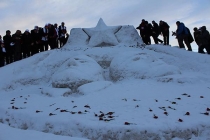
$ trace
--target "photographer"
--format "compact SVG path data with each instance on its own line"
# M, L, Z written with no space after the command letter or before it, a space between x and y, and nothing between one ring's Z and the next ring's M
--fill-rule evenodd
M177 21L176 24L177 26L176 37L178 41L179 47L181 48L185 48L184 43L183 45L183 41L184 41L188 49L188 51L192 51L192 49L189 41L188 38L190 34L186 27L185 27L184 23L182 23L179 21Z

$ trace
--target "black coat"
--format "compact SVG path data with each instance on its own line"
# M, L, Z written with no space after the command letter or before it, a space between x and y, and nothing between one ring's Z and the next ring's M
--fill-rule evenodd
M33 41L34 44L38 44L36 43L40 44L41 42L42 35L40 31L36 32L34 31L36 30L31 30L32 43Z
M22 49L25 50L29 50L33 41L30 33L27 35L24 33L22 36Z
M19 35L15 33L15 34L12 35L12 40L15 44L14 45L14 51L17 52L21 52L21 49L22 45L21 47L22 43L22 35L21 34Z
M6 35L3 37L4 43L4 47L5 45L6 52L11 52L13 48L14 47L10 46L10 44L12 41L12 36L10 35Z
M2 51L2 46L1 48L2 42L0 40L0 61L2 61L4 58L5 54L6 53ZM0 62L0 63L1 63L2 62Z
M153 24L152 31L154 34L159 35L160 33L160 29L157 23L156 22Z
M164 21L162 25L159 25L161 33L164 35L162 36L169 35L169 30L170 26L165 22Z
M186 27L186 28L188 32L188 39L189 43L192 43L194 40L192 35L189 29L189 28Z

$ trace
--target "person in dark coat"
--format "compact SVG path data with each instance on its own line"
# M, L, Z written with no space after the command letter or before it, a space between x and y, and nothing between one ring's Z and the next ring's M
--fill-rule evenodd
M194 39L197 45L199 46L201 43L201 39L200 41L199 35L201 35L201 31L197 29L199 28L196 27L192 30L194 30L193 37L194 35Z
M58 24L56 22L54 25L56 32L57 35L55 47L58 48L59 48L59 43L58 45L59 41L58 42L59 38L59 31Z
M64 22L62 22L58 29L58 32L60 44L60 48L65 45L66 39L67 29Z
M190 44L194 41L193 37L189 29L189 28L186 27L187 30L189 34L188 36L188 40Z
M150 37L152 34L152 25L149 23L147 22L149 21L145 21L145 30L144 28L145 34L145 44L147 45L151 45L151 41Z
M15 34L12 35L12 41L14 44L14 61L18 61L21 60L22 56L21 52L22 42L22 35L20 30L17 30Z
M157 37L160 35L160 29L158 24L153 20L152 23L153 24L152 29L152 36L154 40L155 44L158 44L158 42L162 43L164 42Z
M210 39L210 35L208 31L207 31L205 26L202 26L201 29L201 33L198 37L200 38L201 42L201 44L200 44L198 52L201 53L205 53L204 50L205 48L208 54L210 54L210 45L209 41Z
M31 50L31 55L33 55L37 53L39 53L39 49L41 48L42 44L41 40L42 36L40 29L39 30L38 26L35 26L33 30L31 30L32 43Z
M7 29L6 34L3 38L4 42L4 46L6 50L6 64L10 64L10 63L14 62L14 48L15 47L11 46L12 40L12 38L10 30L8 30Z
M26 58L31 56L31 52L32 38L30 33L29 30L25 30L24 34L22 36L22 48L23 58Z
M48 49L49 42L48 41L48 35L49 31L48 28L48 24L45 24L45 27L41 29L42 39L42 46L40 48L40 52L47 51Z
M56 48L56 44L57 34L55 29L53 25L49 24L48 25L49 33L48 34L48 38L49 44L51 49L55 49Z
M188 49L188 51L192 51L192 49L190 43L188 39L189 39L189 34L190 34L188 30L185 26L184 23L182 23L179 21L176 22L177 28L176 35L178 42L180 48L185 48L184 43L183 45L183 41L184 41Z
M136 27L136 29L140 30L140 35L142 39L142 41L146 44L147 44L146 41L147 43L146 36L146 32L145 30L146 26L145 28L146 24L144 19L142 19L142 21L138 27Z
M170 26L164 21L161 20L159 23L160 30L162 35L163 35L164 45L169 45L169 30Z
M6 49L4 47L4 43L0 34L0 67L3 67L5 64L5 60L4 60L6 53Z

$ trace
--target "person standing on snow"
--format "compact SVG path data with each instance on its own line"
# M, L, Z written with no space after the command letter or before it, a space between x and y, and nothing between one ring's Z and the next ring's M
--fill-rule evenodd
M135 28L139 30L140 30L140 35L142 39L142 41L146 44L147 44L146 41L147 43L146 36L146 22L143 18L142 21L138 27Z
M208 31L206 30L206 26L202 26L201 29L201 33L198 37L201 39L201 43L198 51L200 53L204 53L203 49L206 49L207 53L210 54L210 35Z
M48 27L48 31L49 29L48 35L48 39L49 45L51 49L51 50L56 48L56 44L57 34L55 27L51 24L49 22Z
M5 58L6 51L4 47L4 43L0 34L0 67L3 67L5 63L4 56Z
M42 42L42 46L40 48L40 52L47 51L48 49L48 32L49 32L48 28L48 24L44 24L46 25L41 29L42 40L41 38Z
M155 44L158 44L158 42L162 43L164 42L157 37L160 35L160 29L157 23L153 20L152 23L153 24L152 29L152 36L154 40Z
M67 29L64 22L62 22L58 29L59 38L60 44L60 48L65 45L65 43L68 41L66 39Z
M181 21L177 21L176 24L177 26L176 35L178 42L180 48L185 48L183 41L184 41L188 49L188 51L192 51L192 49L190 43L188 39L189 37L189 33L187 29L184 24L184 23L179 22Z
M23 57L21 58L26 58L31 56L31 52L32 38L30 33L28 29L27 28L22 36L22 49Z
M6 49L6 64L10 64L10 63L14 62L14 47L10 45L12 42L12 38L10 30L7 30L6 33L7 34L3 37L5 49Z
M58 31L59 33L58 24L56 23L55 22L54 27L56 31L57 36L56 41L55 47L58 48L59 48L58 45L59 47L58 42L59 36Z
M159 25L162 36L163 34L164 45L169 45L169 30L170 26L165 22L161 20L160 19Z
M38 26L35 26L33 30L31 30L32 43L31 50L31 56L37 53L39 53L39 50L42 46L42 41L41 43L42 36L41 31L40 31Z
M15 34L12 35L12 39L14 43L14 61L18 61L21 60L22 56L21 51L22 53L22 35L20 30L17 30Z

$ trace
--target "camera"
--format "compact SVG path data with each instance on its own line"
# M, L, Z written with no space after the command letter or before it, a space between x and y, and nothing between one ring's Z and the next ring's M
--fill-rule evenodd
M176 36L176 32L172 31L172 36Z

